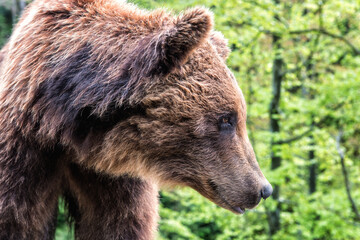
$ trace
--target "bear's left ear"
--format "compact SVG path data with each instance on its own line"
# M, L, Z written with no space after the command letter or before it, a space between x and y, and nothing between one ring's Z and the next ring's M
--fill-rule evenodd
M192 51L198 47L201 43L207 39L212 28L213 22L211 13L206 8L195 8L187 11L183 14L175 19L173 24L167 28L151 35L142 40L135 51L136 55L135 59L132 63L130 68L132 71L140 70L141 72L134 73L141 76L165 75L171 72L185 62Z
M215 47L219 55L220 55L225 61L230 53L230 50L228 46L228 42L225 38L222 33L215 31L213 31L210 35L210 41Z

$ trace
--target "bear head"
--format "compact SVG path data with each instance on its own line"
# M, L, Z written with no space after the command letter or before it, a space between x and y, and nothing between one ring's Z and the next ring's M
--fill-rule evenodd
M89 168L115 176L126 174L156 182L161 185L175 185L190 186L215 203L236 213L242 213L247 208L254 208L261 199L269 196L273 190L260 169L246 131L246 106L244 98L235 78L225 63L229 50L226 42L221 34L212 30L212 14L204 8L192 8L176 18L162 10L151 12L144 11L122 1L62 0L58 2L43 0L34 2L19 23L10 41L17 46L9 44L6 62L19 72L3 69L4 105L12 106L6 118L26 136L46 148L60 144L69 159Z
M165 28L144 36L138 41L123 68L125 73L126 84L117 103L127 115L126 119L122 120L103 137L102 144L97 147L94 155L90 161L88 155L81 160L97 170L117 176L125 173L157 181L160 185L171 186L190 186L215 203L236 213L243 213L246 208L253 208L259 203L260 199L268 197L272 191L271 186L262 173L260 169L246 131L246 106L244 98L235 78L225 63L229 51L226 41L221 34L212 30L212 16L205 8L190 9Z

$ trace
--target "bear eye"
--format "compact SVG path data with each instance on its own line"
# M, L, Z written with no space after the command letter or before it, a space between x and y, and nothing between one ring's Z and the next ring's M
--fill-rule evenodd
M220 117L218 123L220 132L221 131L231 131L233 130L235 126L236 120L235 116L233 114L229 114Z

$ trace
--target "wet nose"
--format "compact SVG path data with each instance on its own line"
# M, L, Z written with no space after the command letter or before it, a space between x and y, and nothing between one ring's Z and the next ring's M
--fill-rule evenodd
M273 190L272 186L270 185L272 184L268 184L266 185L261 189L261 193L260 193L262 198L265 200L267 198L272 194Z

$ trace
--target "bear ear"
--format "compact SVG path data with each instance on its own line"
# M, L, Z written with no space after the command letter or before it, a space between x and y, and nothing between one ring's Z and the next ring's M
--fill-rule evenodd
M219 55L225 60L226 60L230 52L230 50L228 46L228 42L226 38L223 35L223 34L217 31L213 31L210 35L210 40L211 42L215 47Z
M184 63L193 50L197 48L208 36L211 29L213 25L212 14L204 8L197 8L186 11L183 15L179 16L175 22L175 26L169 30L165 34L164 41L162 45L162 59L164 66L164 72L171 72L172 69L175 68Z
M134 74L147 77L155 75L165 75L171 72L176 68L180 67L187 59L191 52L207 39L213 25L212 14L206 9L201 7L188 10L174 20L170 27L169 27L151 35L141 41L134 53L136 54L135 60L132 61L130 68Z

